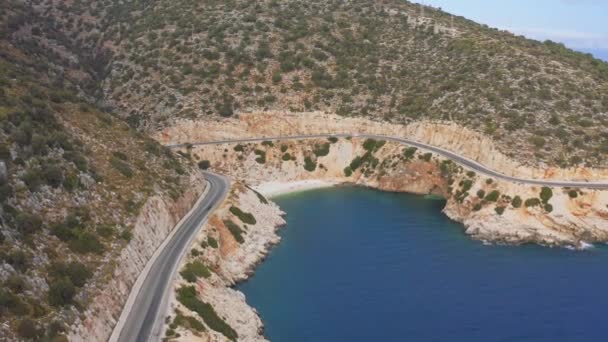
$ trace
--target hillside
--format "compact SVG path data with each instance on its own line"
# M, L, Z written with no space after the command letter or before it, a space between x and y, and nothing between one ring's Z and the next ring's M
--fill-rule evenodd
M64 18L63 25L84 46L94 45L109 62L102 79L104 100L122 113L132 126L151 131L171 125L177 118L208 119L261 110L278 110L300 112L319 110L346 116L363 116L401 122L424 120L448 120L493 136L506 153L531 165L546 164L564 167L579 165L606 167L608 147L608 64L550 42L541 43L496 30L438 10L401 1L227 1L160 0L127 2L75 1L71 6L59 1L42 1L39 10L49 16Z
M312 111L398 123L447 121L490 136L503 153L530 166L579 166L608 167L608 64L551 42L537 42L483 26L440 10L395 0L311 1L181 0L7 0L0 3L0 255L0 339L64 340L69 327L107 304L94 298L108 288L123 253L128 248L137 220L148 200L156 198L156 203L179 203L188 190L200 190L190 182L201 177L187 154L174 154L147 136L189 118L208 128L221 125L218 119L262 111L293 112L312 119ZM144 248L148 254L166 231L160 229ZM132 268L129 280L115 286L125 291L139 269ZM108 325L114 313L109 308L99 323ZM88 326L81 323L79 332L86 336ZM114 299L117 308L123 299L113 293ZM141 255L139 267L147 260Z
M151 196L159 196L175 202L191 184L189 175L195 171L190 162L174 154L146 136L135 131L123 122L86 101L77 84L89 74L87 68L70 61L73 47L58 43L71 41L56 30L40 31L31 39L21 40L19 31L39 20L27 7L7 6L2 3L2 22L8 22L0 34L0 118L0 302L0 340L28 339L62 341L69 325L84 312L93 298L113 276L117 257L132 238L132 230L142 207ZM45 45L52 37L53 49ZM18 23L7 18L24 18ZM64 50L64 55L51 53Z

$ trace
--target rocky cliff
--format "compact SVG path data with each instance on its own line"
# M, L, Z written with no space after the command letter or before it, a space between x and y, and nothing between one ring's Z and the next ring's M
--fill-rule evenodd
M514 156L521 151L514 151L508 146L502 145L486 135L457 124L445 121L420 121L405 125L363 118L345 117L321 112L297 113L286 112L261 112L241 114L238 119L222 119L211 121L180 120L175 124L156 133L155 138L165 144L173 144L253 137L301 135L329 133L363 134L365 133L407 138L456 152L503 174L525 178L595 181L608 179L608 170L582 166L569 168L560 168L543 164L533 165L525 164ZM525 153L534 153L531 149Z
M108 276L108 282L105 286L95 293L87 310L70 328L69 341L104 341L108 339L121 313L133 286L138 277L154 253L175 227L182 217L186 215L200 196L206 187L201 173L195 173L190 176L190 186L183 195L175 200L167 196L156 195L149 198L143 206L136 220L130 241L113 264L113 271Z
M227 175L237 181L229 198L204 227L182 267L181 275L175 282L177 297L172 301L166 336L181 341L222 341L233 332L243 341L263 341L262 324L254 309L247 306L244 295L230 287L250 274L256 264L262 260L269 247L279 241L275 229L284 223L280 209L262 195L270 183L312 180L323 180L329 183L348 183L390 191L440 196L446 199L445 214L464 224L465 232L474 238L493 243L521 244L525 243L582 248L595 241L608 241L608 228L605 224L608 214L608 192L573 189L543 188L515 184L481 176L439 156L396 143L368 139L348 138L334 138L300 141L266 141L258 143L199 146L182 149L197 161L208 161L213 170ZM191 287L198 301L211 305L216 313L232 330L219 331L209 327L205 316L190 308L182 292ZM250 212L255 218L255 224L245 224L233 210L236 206L245 216ZM206 271L193 276L196 264L203 265Z

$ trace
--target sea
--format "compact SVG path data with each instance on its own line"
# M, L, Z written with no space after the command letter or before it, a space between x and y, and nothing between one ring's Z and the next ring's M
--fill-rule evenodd
M490 245L468 238L461 224L449 220L442 212L445 202L408 194L389 193L358 187L337 187L281 196L274 199L287 214L287 224L280 232L282 240L270 253L251 278L236 287L246 294L247 302L258 311L265 325L265 336L272 341L288 342L385 341L548 341L607 341L608 330L608 248L599 245L584 251L543 247L535 245L511 246Z

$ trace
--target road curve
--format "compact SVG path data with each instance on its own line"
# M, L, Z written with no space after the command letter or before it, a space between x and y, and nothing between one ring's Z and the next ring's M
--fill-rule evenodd
M239 143L258 142L268 140L298 140L313 139L333 137L347 137L370 138L374 139L392 141L412 146L442 155L461 165L471 169L481 174L516 183L554 187L567 187L593 189L608 189L608 181L602 182L570 181L531 179L520 178L506 175L491 169L475 161L448 150L423 143L404 138L373 134L318 134L312 135L277 136L273 137L251 138L205 142L198 142L169 145L166 147L185 147L188 145L198 146L205 145L214 145L232 143Z
M174 234L154 260L128 313L122 312L127 315L125 322L115 329L122 329L113 333L109 341L128 342L134 342L157 341L161 339L161 329L168 302L169 292L179 264L187 249L209 215L226 197L230 186L229 181L224 177L208 172L203 172L208 182L209 190L204 198L198 202L197 207L193 209L177 229Z

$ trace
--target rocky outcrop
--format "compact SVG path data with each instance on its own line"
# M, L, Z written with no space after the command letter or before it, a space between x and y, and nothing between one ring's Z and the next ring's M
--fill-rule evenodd
M517 159L514 151L508 151L508 147L500 146L488 136L453 123L440 121L427 121L415 122L408 125L395 124L385 121L376 121L368 119L345 117L319 112L302 113L280 112L242 113L238 119L224 119L212 121L202 121L182 120L156 134L156 138L164 144L173 144L253 137L298 135L327 133L332 134L344 133L348 134L367 133L407 138L455 152L495 170L507 175L526 178L591 181L608 180L608 170L582 167L563 169L535 163L534 161Z
M203 228L184 263L202 262L214 272L208 277L199 277L194 284L199 299L213 306L221 318L235 330L242 341L263 341L262 323L254 309L247 305L243 294L230 287L253 272L255 265L263 259L269 247L280 240L274 230L283 223L280 208L248 187L259 189L262 193L278 182L298 183L322 180L332 184L348 183L389 191L436 195L447 199L443 212L451 218L464 224L465 232L473 238L495 243L519 244L526 243L583 248L590 242L608 241L608 192L558 188L548 189L506 182L481 176L439 156L396 143L355 138L341 138L298 141L267 141L259 143L198 146L183 149L182 153L190 153L195 160L208 160L213 170L231 177L236 182L228 199ZM208 328L204 331L192 331L173 320L167 327L167 336L182 341L222 341L226 338L220 333ZM244 225L227 209L235 205L246 212L253 213L257 221L255 225ZM238 223L244 228L244 243L239 243L227 227L227 219ZM171 304L171 318L180 313L197 318L196 313L189 310L174 298ZM175 288L192 285L179 276ZM207 242L209 238L219 241L218 248L210 248Z
M175 289L185 286L195 286L198 298L212 306L219 316L223 320L238 333L239 341L265 341L262 335L263 325L255 310L248 306L242 293L231 288L236 282L246 279L253 271L256 265L263 260L272 245L281 241L275 230L286 223L281 216L285 215L278 207L241 183L234 183L229 197L203 227L192 245L191 251L183 261L182 271L186 263L201 262L212 271L209 277L198 277L194 283L188 283L180 274L174 284ZM201 332L187 329L177 323L167 324L167 336L172 336L175 340L186 341L225 341L226 339L222 334L209 328ZM177 312L202 320L198 315L187 308L173 297L170 302L170 315L173 319ZM255 224L244 224L229 210L234 205L245 212L252 213L255 219ZM240 226L243 230L243 241L239 242L226 226L228 220ZM209 239L219 242L216 248L209 243Z
M155 195L150 197L141 208L132 232L132 238L116 260L113 273L107 276L108 282L94 295L88 308L70 328L69 341L105 341L109 338L126 302L134 283L156 250L175 227L182 217L188 213L203 191L205 187L202 175L195 172L191 177L190 181L191 187L175 201L167 196Z
M326 139L307 141L275 142L273 147L261 144L240 145L244 152L235 151L235 145L207 146L196 146L190 152L198 158L210 160L213 169L239 179L243 179L255 186L271 180L292 181L307 179L320 179L338 183L352 183L388 191L407 192L421 194L438 194L448 199L444 211L449 217L464 224L466 233L478 239L499 243L521 243L534 242L542 244L581 247L587 242L608 241L608 195L608 191L555 188L551 188L551 198L545 202L541 198L541 187L517 184L496 179L489 179L459 166L437 155L429 155L428 160L424 160L425 151L419 151L407 161L404 155L404 145L388 142L372 155L377 161L375 167L364 165L349 176L345 176L345 169L354 159L366 155L362 139L339 139L331 145L328 155L317 157L313 154L316 146L328 143ZM304 168L306 156L312 158L316 164L315 171L308 171ZM256 150L265 152L265 163L259 163ZM288 161L282 160L286 152L292 157Z

